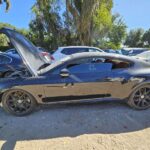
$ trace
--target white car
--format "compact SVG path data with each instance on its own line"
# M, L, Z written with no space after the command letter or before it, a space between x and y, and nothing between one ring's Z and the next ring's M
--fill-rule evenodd
M135 56L132 56L132 57L143 60L150 63L150 50L148 51L146 51L139 54Z
M54 60L56 61L61 59L69 55L77 53L88 52L104 52L104 51L96 47L82 46L68 46L66 47L59 47L53 54Z

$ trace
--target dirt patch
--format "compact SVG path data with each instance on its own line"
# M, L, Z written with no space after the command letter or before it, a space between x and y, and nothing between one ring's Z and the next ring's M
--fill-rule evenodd
M150 150L150 110L138 111L132 109L127 106L123 103L112 101L114 102L106 102L82 104L56 105L54 105L44 108L43 107L34 113L28 116L19 118L6 114L0 107L0 150L11 150L13 149L18 150L56 150L114 150L112 149L125 150L123 149L131 150L135 149L140 150Z

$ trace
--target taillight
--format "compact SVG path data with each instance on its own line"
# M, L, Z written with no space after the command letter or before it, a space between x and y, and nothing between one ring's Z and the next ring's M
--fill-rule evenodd
M41 52L42 56L48 56L50 54L46 52Z
M54 60L54 57L47 52L41 52L42 56L45 56L43 57L47 56L52 60Z

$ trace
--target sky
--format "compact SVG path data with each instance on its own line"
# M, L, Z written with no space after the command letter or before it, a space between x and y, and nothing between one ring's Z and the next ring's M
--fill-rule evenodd
M150 28L150 0L114 0L114 4L113 13L117 13L118 12L123 18L125 22L128 27L128 29L142 28L146 30Z
M138 28L143 28L146 30L150 28L150 17L149 13L150 5L150 0L114 0L114 7L112 11L114 13L119 13L123 18L127 26L128 26L128 30ZM8 13L5 13L5 7L4 5L0 6L0 22L10 23L11 24L19 28L28 28L28 25L33 16L31 12L31 8L34 3L37 0L11 0L12 5L11 8Z
M35 2L37 0L10 0L12 4L11 3L11 7L9 11L7 12L9 13L5 13L5 5L0 6L0 22L10 23L11 24L19 28L28 28L28 25L30 21L33 16L31 12L31 8Z

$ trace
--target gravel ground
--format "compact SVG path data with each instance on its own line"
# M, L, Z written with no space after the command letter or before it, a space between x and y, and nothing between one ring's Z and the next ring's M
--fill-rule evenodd
M6 114L0 107L0 149L3 150L63 150L134 150L132 149L141 150L150 150L150 110L138 111L132 109L127 106L124 103L111 101L112 102L101 102L87 103L60 105L53 105L46 107L38 108L38 110L30 115L25 117L16 117Z

